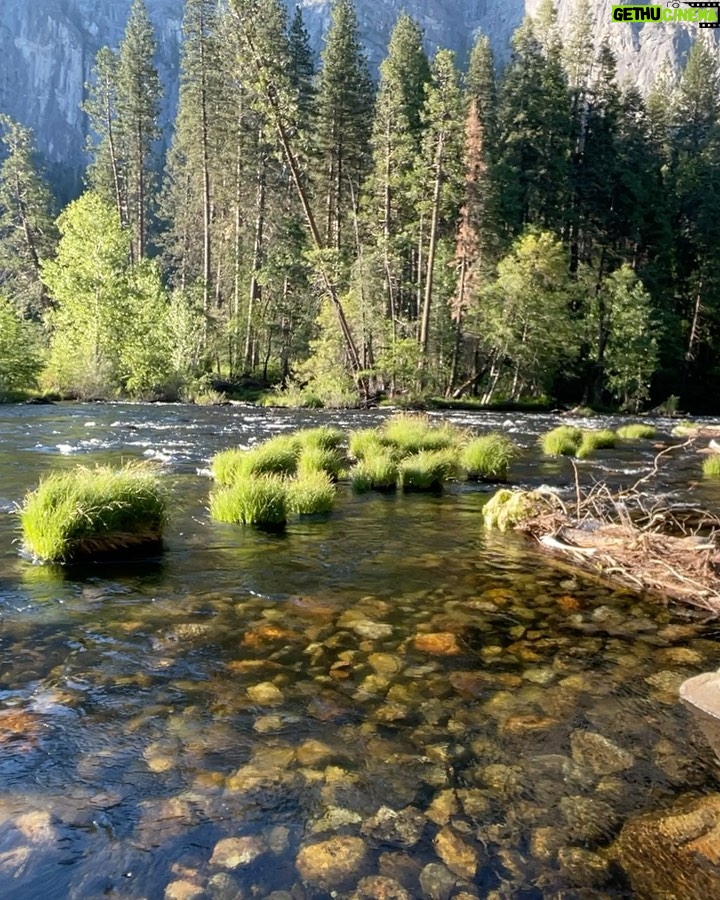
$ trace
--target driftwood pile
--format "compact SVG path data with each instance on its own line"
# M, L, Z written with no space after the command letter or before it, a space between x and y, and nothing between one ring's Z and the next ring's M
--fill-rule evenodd
M720 614L720 517L694 506L667 506L643 491L643 486L657 475L662 458L669 453L693 443L691 439L685 443L667 448L656 457L651 471L629 488L613 493L603 482L582 490L576 468L575 499L569 504L553 493L529 492L523 499L515 493L516 506L525 508L523 514L515 517L514 528L536 540L541 547L555 557L611 582L687 603Z

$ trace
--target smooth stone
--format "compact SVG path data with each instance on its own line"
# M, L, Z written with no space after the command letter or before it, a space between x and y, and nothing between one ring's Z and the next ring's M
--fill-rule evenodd
M684 674L669 670L661 670L645 678L646 683L661 691L672 694L677 694L686 678Z
M491 803L487 794L479 789L466 788L457 791L457 796L462 806L464 814L472 819L478 820L483 818L491 811Z
M419 878L420 884L424 898L428 900L450 900L458 879L445 865L430 863L423 868Z
M280 855L288 849L290 832L289 828L285 826L274 826L268 830L265 836L268 847L271 852L276 855Z
M578 795L562 797L559 803L560 810L567 823L571 838L576 841L590 842L606 840L612 837L620 820L618 814L613 807L601 800L591 797Z
M660 650L656 654L657 661L660 665L667 666L681 666L683 665L696 666L703 664L705 658L698 651L685 647L674 647Z
M383 653L371 653L368 658L368 663L377 674L382 676L389 677L397 674L401 671L403 664L401 659L391 654Z
M269 849L262 837L248 836L247 837L229 838L222 839L216 843L210 861L211 866L232 870L249 865Z
M367 620L353 624L352 628L355 633L362 637L372 640L378 640L392 635L393 629L391 625Z
M445 826L436 836L433 842L436 852L451 872L462 878L472 880L475 876L478 864L478 855L474 848L461 839L451 828Z
M296 754L298 762L301 766L315 767L321 765L325 765L332 757L337 755L333 749L326 744L314 739L309 739L299 746L296 750Z
M262 706L277 706L282 704L284 700L284 695L276 685L271 682L262 682L248 688L247 693L251 700L255 703Z
M350 897L350 900L413 900L412 895L396 880L380 875L364 877L358 883L356 889Z
M633 755L615 744L603 735L592 732L577 730L571 734L570 740L573 760L580 765L589 768L597 775L611 775L631 768L636 763Z
M444 826L449 822L451 817L460 811L457 796L455 790L444 790L437 794L433 799L426 812L428 819L440 826Z
M567 845L568 841L568 836L559 828L552 826L544 826L535 829L532 833L530 841L530 852L532 857L543 862L548 862L556 858L563 847Z
M559 851L558 858L561 873L572 882L574 886L591 888L603 885L607 882L609 875L609 862L597 854L579 847L564 847Z
M409 849L415 846L420 840L427 822L426 816L414 807L408 807L400 811L396 811L389 807L382 805L374 815L363 822L360 832L376 841Z
M296 867L303 881L308 884L330 891L346 884L352 877L357 875L366 862L368 854L368 850L363 840L357 837L343 836L316 843L306 845L301 848L296 859Z
M43 811L35 811L22 814L13 819L13 823L28 841L41 844L43 843L56 842L58 838L57 832L51 823L51 818L50 813Z
M416 650L434 655L451 656L459 655L462 651L457 641L457 635L447 632L435 632L437 633L417 634L414 640L414 646Z
M211 900L244 900L246 895L232 876L226 872L219 872L211 876L208 880L206 894Z
M164 896L164 900L196 900L205 894L203 887L185 880L179 880L169 883L165 889Z
M353 811L339 807L330 807L326 811L324 816L311 824L309 829L312 834L316 834L326 832L338 831L345 826L356 825L362 821L362 816Z
M253 724L253 730L259 734L270 734L282 730L283 726L283 721L281 717L277 715L268 715L257 718Z

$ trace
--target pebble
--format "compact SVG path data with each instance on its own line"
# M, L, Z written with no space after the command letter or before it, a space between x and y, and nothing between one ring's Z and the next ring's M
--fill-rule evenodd
M247 866L269 849L263 838L254 836L227 838L221 840L216 843L210 861L211 866L232 870Z
M296 859L296 867L303 881L311 885L330 891L346 884L352 877L357 875L367 860L368 852L366 845L361 838L349 836L333 837L326 841L306 845L301 848Z

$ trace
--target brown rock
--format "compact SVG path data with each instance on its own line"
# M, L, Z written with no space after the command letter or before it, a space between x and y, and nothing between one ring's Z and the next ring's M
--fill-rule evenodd
M409 849L415 846L420 840L427 821L426 817L418 810L411 806L398 812L386 806L382 806L375 814L364 822L361 829L362 833L376 841L386 844L392 844Z
M195 900L205 895L203 888L193 883L186 880L177 880L168 884L165 890L164 895L165 900Z
M247 836L243 837L222 839L215 846L210 861L210 865L226 869L237 869L248 865L269 849L262 837Z
M301 744L297 749L297 759L300 765L314 767L321 765L325 765L335 754L331 747L317 740L310 739Z
M362 838L346 836L334 838L324 841L307 845L301 848L296 859L296 866L303 881L329 891L340 887L357 875L367 859L367 848Z
M454 790L444 790L435 796L427 811L427 816L430 820L438 825L443 826L447 824L452 816L459 812L459 806L457 800L456 794Z
M351 896L351 900L412 900L410 893L398 882L393 879L382 876L370 876L360 880L355 891Z
M445 827L435 836L434 843L436 852L451 872L463 878L470 880L474 879L478 864L478 856L476 850L464 841L449 827Z
M588 767L597 775L608 775L623 771L632 767L635 762L634 757L627 751L621 748L602 735L591 732L576 730L571 736L572 758L580 765Z
M450 656L458 655L462 652L457 640L457 636L449 632L436 632L438 633L420 634L416 635L414 642L415 649L435 655Z

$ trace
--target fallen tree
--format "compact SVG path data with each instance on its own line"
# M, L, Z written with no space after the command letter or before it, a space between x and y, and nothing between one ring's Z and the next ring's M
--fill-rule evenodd
M563 561L614 584L684 602L720 614L720 517L697 506L665 504L642 489L657 473L665 455L694 443L690 441L667 448L657 455L651 471L628 488L613 493L602 481L582 489L575 466L575 499L568 503L552 491L527 491L504 489L496 493L484 508L485 527L504 529L512 528L532 538L542 550Z

